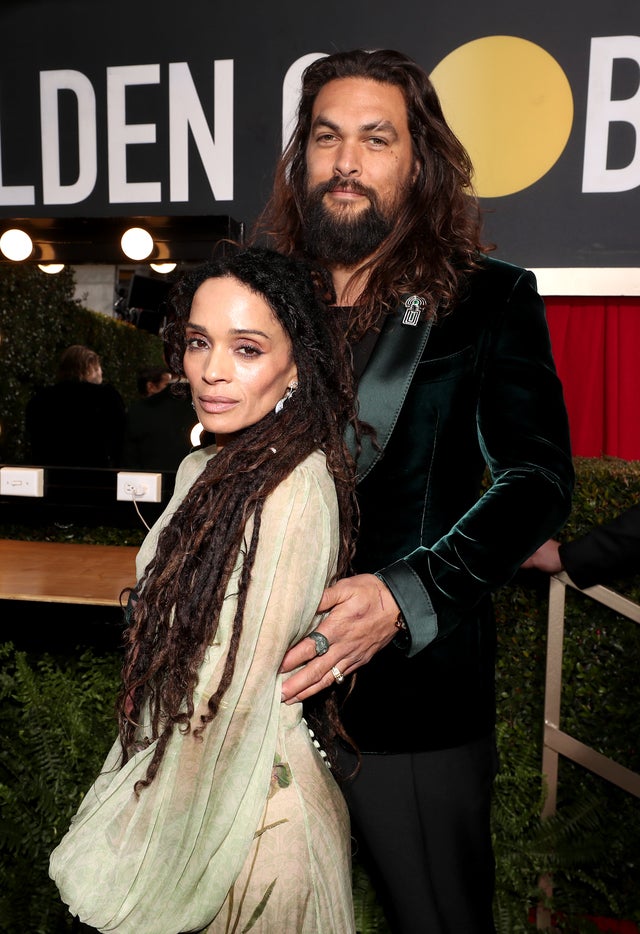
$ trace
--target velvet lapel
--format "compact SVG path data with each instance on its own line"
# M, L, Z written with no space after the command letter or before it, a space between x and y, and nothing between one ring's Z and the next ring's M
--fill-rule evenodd
M402 324L407 307L402 299L394 314L387 315L374 349L359 382L358 392L359 402L359 419L373 427L380 450L375 449L367 435L362 438L362 449L358 458L358 483L368 474L378 460L392 433L417 366L426 345L431 327L431 321L420 320L416 325ZM352 453L355 454L355 442L353 430L348 429L347 442Z

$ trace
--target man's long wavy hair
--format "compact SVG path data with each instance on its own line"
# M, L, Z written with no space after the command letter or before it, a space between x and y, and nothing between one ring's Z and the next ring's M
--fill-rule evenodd
M306 264L264 249L234 249L233 254L188 272L173 286L168 298L169 322L164 333L167 362L172 372L184 376L185 328L196 289L209 278L233 277L265 300L291 340L299 387L278 415L274 412L234 435L212 456L159 536L156 551L137 586L137 600L131 601L118 709L124 763L136 749L136 728L144 708L148 707L152 737L158 741L144 780L136 784L136 792L153 780L173 731L192 732L196 741L215 716L232 678L243 629L246 599L260 533L262 511L267 497L309 455L320 448L335 483L339 507L340 534L337 576L344 576L350 569L357 516L354 494L354 464L343 439L348 424L355 424L355 394L344 340L331 325L332 317L318 297L323 286ZM219 685L208 701L208 713L194 729L190 722L194 712L194 691L207 646L215 639L221 608L228 583L240 552L243 560L230 643ZM324 692L320 722L327 743L343 733L333 691ZM250 516L254 520L251 538L245 542L245 527Z
M296 127L276 169L272 195L252 231L253 243L266 236L280 252L302 256L304 249L302 220L307 183L306 150L310 135L313 107L319 91L330 81L347 78L363 78L399 87L406 103L414 155L420 169L396 220L392 232L365 263L365 287L353 304L359 307L350 329L354 337L361 336L378 319L381 308L391 309L403 294L419 293L426 301L424 312L433 318L450 310L463 294L466 278L477 266L479 254L493 248L481 243L481 215L472 184L473 167L467 152L446 123L436 91L424 70L412 59L396 50L368 51L358 50L336 53L311 63L304 72Z

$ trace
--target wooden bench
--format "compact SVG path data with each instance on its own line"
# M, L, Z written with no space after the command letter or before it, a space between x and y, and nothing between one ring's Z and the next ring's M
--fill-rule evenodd
M0 539L0 599L109 606L120 606L119 596L122 590L135 584L135 559L138 547L31 541Z

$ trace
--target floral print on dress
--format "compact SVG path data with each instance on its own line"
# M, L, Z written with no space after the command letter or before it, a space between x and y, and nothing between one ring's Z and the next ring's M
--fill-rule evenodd
M238 928L246 894L251 878L251 871L244 885L234 919L231 918L236 894L234 884L229 894L229 919L226 930L227 934L245 934L251 930L260 918L276 885L277 876L271 881L258 904L253 911L245 926L240 929ZM261 826L255 833L255 837L258 841L255 851L254 862L257 857L260 844L260 838L266 832L285 822L286 818L269 824L265 823L267 810L269 801L278 791L289 787L292 780L292 774L288 763L283 761L276 751L272 768L269 792Z

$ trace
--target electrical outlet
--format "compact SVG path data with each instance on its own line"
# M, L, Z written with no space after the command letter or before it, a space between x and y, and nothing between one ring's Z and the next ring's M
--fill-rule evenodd
M117 475L117 500L143 502L161 502L162 473L137 473L120 471Z
M44 468L22 468L5 466L0 469L0 491L1 495L32 497L44 497Z

